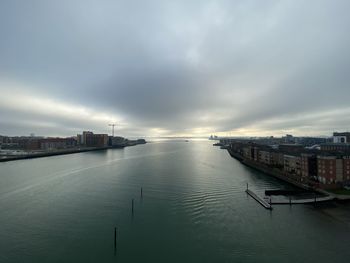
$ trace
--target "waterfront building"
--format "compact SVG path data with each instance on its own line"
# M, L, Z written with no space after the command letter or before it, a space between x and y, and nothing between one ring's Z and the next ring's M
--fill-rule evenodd
M349 152L350 150L350 143L325 143L320 145L321 151L336 152Z
M4 149L15 149L29 151L51 150L52 149L62 149L66 148L75 147L77 143L75 139L73 138L53 138L31 137L9 137L9 142L2 145L3 150Z
M120 147L125 146L126 142L126 139L124 137L116 136L112 137L114 136L109 136L109 145L113 147Z
M2 148L5 149L14 149L31 151L32 150L36 150L40 149L39 138L40 137L26 137L22 136L24 137L7 137L3 139Z
M334 185L343 181L343 160L341 157L335 156L322 156L322 155L317 157L318 175L318 180L324 184L330 185Z
M229 149L231 156L250 163L256 163L257 167L266 167L263 169L271 169L271 174L278 173L282 176L286 176L290 180L306 185L313 186L318 185L318 187L331 188L347 185L350 185L350 152L347 148L350 144L344 143L331 143L330 146L341 145L344 151L339 152L329 151L334 148L328 148L328 151L315 150L305 149L302 145L296 144L284 144L280 145L279 149L275 149L270 146L258 144L247 140L233 140L230 145ZM330 144L324 144L325 147Z
M39 140L40 148L42 150L65 149L74 147L77 145L77 141L73 138L45 138L47 139L43 139Z
M272 165L272 154L271 152L262 150L263 151L259 151L258 156L259 156L258 161L263 164L270 166Z
M286 136L282 136L282 142L286 144L292 144L296 143L296 138L289 134L286 134Z
M0 145L0 149L9 150L21 150L21 148L18 143L3 143Z
M317 157L315 154L303 153L301 155L301 175L304 180L311 179L309 178L316 179L317 177Z
M250 160L252 159L252 148L251 146L247 146L243 148L243 157Z
M39 139L26 139L22 141L23 143L23 147L21 147L28 151L32 151L39 150L41 148Z
M3 144L7 143L11 143L11 138L7 136L0 136L0 144L5 143Z
M271 160L272 166L279 168L283 168L284 164L284 154L280 152L276 151L273 151L271 154Z
M350 143L350 132L334 132L333 135L333 143Z
M108 135L109 134L93 134L93 142L92 146L97 147L108 147L109 140Z
M252 150L252 159L257 162L258 162L258 159L259 155L258 157L259 149L259 148L255 146L254 146Z
M109 143L109 139L108 134L94 134L93 132L89 131L83 131L82 135L80 134L77 135L78 144L83 146L90 147L108 147Z
M83 135L81 134L77 134L77 144L79 145L83 145Z
M87 145L91 143L92 139L91 139L93 135L93 132L89 131L83 131L81 139L81 144L83 145Z
M332 139L328 138L310 137L299 137L298 142L300 144L304 146L308 146L309 147L314 146L314 147L321 144L325 143L332 142Z
M289 153L299 153L303 151L304 149L303 145L299 144L280 144L278 148L279 151L284 152L288 154Z
M285 153L284 158L284 171L289 174L291 175L295 175L299 177L301 176L301 158L300 156L290 155L286 155Z
M350 185L350 156L343 156L343 183L347 185Z

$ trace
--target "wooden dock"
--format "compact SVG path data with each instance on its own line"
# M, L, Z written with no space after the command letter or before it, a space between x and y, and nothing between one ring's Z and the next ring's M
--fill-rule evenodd
M272 206L263 199L256 194L252 191L248 189L247 188L246 193L249 195L253 198L259 203L266 209L272 210Z

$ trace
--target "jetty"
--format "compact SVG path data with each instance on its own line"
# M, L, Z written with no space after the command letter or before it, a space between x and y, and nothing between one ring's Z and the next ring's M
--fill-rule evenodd
M302 199L291 199L291 198L288 200L274 197L273 201L271 198L271 204L278 205L284 205L303 204L314 204L323 202L327 202L335 200L334 197L330 196L327 196L323 197L306 198Z
M260 197L252 191L250 189L246 189L246 193L256 200L256 201L262 205L265 209L272 210L272 206L262 198Z

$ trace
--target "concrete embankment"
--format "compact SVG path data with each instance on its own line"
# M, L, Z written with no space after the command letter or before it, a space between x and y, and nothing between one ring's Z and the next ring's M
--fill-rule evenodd
M47 157L61 155L71 154L85 152L93 151L97 151L109 149L109 147L97 147L99 148L94 147L90 147L88 148L69 149L65 150L52 151L44 152L32 153L24 155L12 156L8 156L5 158L1 158L0 161L1 162L13 161L18 160L29 159Z
M5 162L18 160L29 159L47 157L61 155L80 153L85 152L94 151L98 151L110 149L121 148L138 145L141 144L145 144L147 143L144 139L141 139L137 140L129 140L122 144L116 146L100 147L91 147L75 148L58 150L29 153L21 155L9 155L4 158L0 158L0 162Z

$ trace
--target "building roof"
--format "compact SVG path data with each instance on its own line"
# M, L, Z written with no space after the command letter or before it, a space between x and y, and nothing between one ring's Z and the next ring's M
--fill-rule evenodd
M335 143L332 142L328 143L322 143L321 146L348 146L349 148L350 144L350 143Z

